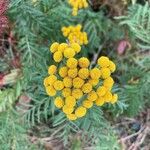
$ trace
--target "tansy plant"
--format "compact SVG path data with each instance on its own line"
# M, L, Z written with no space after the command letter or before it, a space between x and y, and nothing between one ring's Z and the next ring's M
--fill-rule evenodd
M78 10L83 8L87 8L88 6L87 0L68 0L68 3L73 7L72 14L73 16L77 16L78 12Z
M86 58L82 57L78 59L74 57L81 51L81 46L77 43L62 43L60 44L56 42L50 46L50 50L53 54L53 58L57 65L58 66L52 65L48 68L48 72L49 76L44 79L44 84L46 91L49 96L54 97L54 103L57 108L61 109L69 120L75 120L82 117L86 115L88 109L90 109L93 105L100 106L104 105L106 103L110 103L114 104L118 98L117 94L113 94L111 91L114 81L110 75L115 71L116 67L114 63L107 57L103 56L99 58L95 67L93 69L90 65L90 61Z
M62 30L61 28L64 37L67 37L70 43L78 43L80 45L87 45L88 44L88 40L87 33L86 32L82 32L81 29L82 29L82 25L78 24L79 25L75 26L62 27Z

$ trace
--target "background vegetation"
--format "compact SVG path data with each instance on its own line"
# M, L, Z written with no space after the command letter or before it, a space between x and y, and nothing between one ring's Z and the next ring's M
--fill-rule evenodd
M149 1L124 0L120 1L116 0L111 1L89 0L89 9L80 10L77 17L71 16L71 9L66 0L10 0L6 14L9 20L8 26L1 36L0 43L0 149L4 150L13 149L11 150L40 149L55 149L56 146L59 149L66 149L79 150L84 148L89 149L107 150L133 149L133 143L136 144L144 135L147 139L149 130L148 126L150 99L150 94L149 90L150 86L150 11ZM101 55L105 55L112 59L117 65L117 70L113 77L114 77L116 84L113 90L119 94L119 102L115 105L108 105L98 108L91 109L86 118L81 119L75 123L68 121L62 113L56 110L52 100L46 95L43 84L43 80L47 73L48 66L53 63L51 54L49 52L49 47L54 41L65 42L65 39L61 33L61 26L74 25L81 23L84 29L88 33L89 43L87 46L83 46L81 55L87 56L92 61ZM127 133L131 134L139 133L132 137L136 138L128 144L124 138L125 134L120 133L122 129L116 125L123 121L127 122L132 120L132 126L128 126ZM149 147L147 140L145 140L146 144L142 142L136 147L145 149ZM144 119L137 123L138 118L133 119L133 117L141 115L145 111ZM137 135L142 133L142 137Z

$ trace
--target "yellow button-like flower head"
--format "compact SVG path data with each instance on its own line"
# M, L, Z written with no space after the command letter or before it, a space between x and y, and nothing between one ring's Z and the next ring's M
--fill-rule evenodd
M85 93L90 93L88 92L92 91L92 85L89 83L85 83L82 87L82 91Z
M87 68L83 68L79 70L78 75L79 77L83 79L87 79L89 76L89 70Z
M93 86L95 86L99 83L99 79L90 79L88 82Z
M76 120L77 118L75 114L67 114L67 118L72 121Z
M108 57L103 56L98 59L98 63L100 67L108 67L110 65L110 61Z
M109 77L110 77L111 74L110 69L106 68L102 68L101 71L103 80L104 79L105 79Z
M62 95L65 97L67 97L71 95L71 89L69 88L64 88L62 91Z
M62 52L58 51L54 53L53 58L55 62L60 62L63 58Z
M90 71L90 75L92 79L99 79L101 76L101 71L97 68L95 68Z
M88 68L90 64L89 60L87 58L83 57L79 59L79 66L82 68Z
M49 85L53 85L53 84L57 79L58 78L54 75L51 75L47 77L46 80L47 84Z
M111 101L109 101L113 104L116 103L118 99L118 95L116 94L115 93L112 97Z
M94 91L92 91L88 94L87 99L91 101L95 101L98 97L97 93Z
M55 65L51 65L48 69L48 73L51 75L55 74L57 70L57 67Z
M95 102L95 103L97 106L101 106L104 105L105 101L103 97L98 97L98 98Z
M109 91L107 91L105 95L103 97L106 103L107 102L111 102L112 98L112 93Z
M69 77L65 77L63 80L64 86L70 88L71 88L73 83L72 84L72 79Z
M68 44L66 43L61 43L58 47L58 51L61 51L63 54L64 50L68 47Z
M68 68L64 66L65 67L61 67L59 71L59 75L64 78L65 77L67 76L68 72Z
M48 86L47 88L46 86L46 91L49 96L55 96L56 95L56 91L53 86Z
M73 48L77 54L78 53L81 51L81 46L77 43L71 43L70 47L71 45L71 48Z
M64 56L67 58L71 58L75 56L75 52L74 49L70 48L66 48L64 51Z
M62 81L57 80L57 81L54 82L54 88L59 91L63 89L64 87L64 85Z
M73 68L75 69L69 69L68 72L68 76L72 78L74 78L78 75L78 71L77 68Z
M110 63L109 68L111 72L114 72L116 70L116 66L114 62L110 61Z
M65 114L70 114L74 111L73 107L69 107L66 105L64 105L62 109Z
M83 117L84 116L85 116L87 111L85 107L79 106L81 107L78 107L75 111L75 115L79 118Z
M73 89L72 92L72 96L76 98L76 99L80 99L83 95L83 92L79 89Z
M66 105L70 107L74 107L76 104L76 99L72 96L68 96L67 98L66 96L65 103Z
M78 61L74 58L69 58L67 61L67 66L72 69L77 67Z
M56 42L54 43L50 46L50 51L53 53L57 51L58 49L59 43Z
M102 86L98 88L97 91L98 96L100 97L105 95L107 91L106 87Z
M84 80L78 77L77 76L74 80L73 78L73 84L74 88L81 88L83 86L84 82Z
M84 107L89 109L90 108L93 106L93 102L88 100L84 100L82 104L83 104Z
M58 108L62 108L64 104L64 102L62 98L60 97L56 97L54 101L55 106Z

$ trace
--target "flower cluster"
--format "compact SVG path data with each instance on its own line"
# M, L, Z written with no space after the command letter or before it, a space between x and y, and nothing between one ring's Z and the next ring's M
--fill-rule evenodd
M66 37L67 37L70 43L74 43L75 42L81 45L85 45L89 43L88 42L87 33L86 32L82 32L81 29L82 29L82 25L78 24L79 25L75 26L62 27L62 32L65 38Z
M72 14L73 16L77 16L78 12L79 9L83 8L87 8L88 6L87 0L70 0L68 1L69 3L73 8Z
M51 65L48 69L49 76L44 79L44 84L46 91L49 96L55 97L54 103L57 108L61 109L66 115L69 120L75 120L82 117L86 115L88 109L89 109L94 105L101 106L106 103L110 103L114 104L118 98L117 94L113 94L111 91L114 81L110 74L116 70L116 65L107 57L103 56L98 59L96 67L91 69L90 62L87 58L83 57L77 59L74 57L76 52L81 50L80 44L74 43L69 45L65 43L60 44L56 43L53 43L50 48L50 51L55 55L55 53L60 52L62 55L61 59L58 60L54 56L54 61L59 62L63 59L63 55L68 59L64 59L59 68L55 65ZM68 51L69 57L65 55L65 49L70 49L66 51ZM70 55L71 51L74 51L74 55Z

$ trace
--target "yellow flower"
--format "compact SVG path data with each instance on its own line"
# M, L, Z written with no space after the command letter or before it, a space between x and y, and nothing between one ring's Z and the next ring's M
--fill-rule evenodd
M64 78L65 77L67 76L68 72L68 68L66 67L62 67L61 69L60 67L59 74L60 76Z
M79 89L73 89L72 92L72 96L76 98L76 99L80 99L83 95L83 92Z
M57 81L54 82L54 88L59 91L63 89L64 87L64 85L62 81L57 80Z
M95 68L90 71L90 75L92 79L99 79L101 76L101 71L97 68Z
M67 97L71 95L71 89L69 88L64 88L62 91L62 95L65 97Z
M93 102L88 100L84 100L83 103L82 103L85 108L91 108L93 106Z
M111 90L112 87L114 83L114 79L113 81L112 77L108 77L108 78L104 80L103 84L107 89Z
M74 49L70 48L66 48L64 51L64 56L67 58L71 58L75 56L75 52Z
M89 83L85 83L82 87L82 91L85 93L90 93L88 92L92 91L92 85Z
M98 98L95 102L96 105L98 106L102 106L105 102L104 98L102 97L98 97Z
M110 61L110 63L109 68L111 72L114 72L116 70L116 66L114 62Z
M102 86L97 89L97 93L99 97L104 96L106 94L107 90L104 86Z
M47 84L49 85L53 85L53 84L57 79L58 78L54 75L51 75L47 77L46 80Z
M83 68L79 70L78 75L79 77L83 79L87 79L89 76L89 70L87 68Z
M95 86L99 83L99 79L90 79L88 82L93 86Z
M103 79L107 79L106 78L110 77L111 74L109 69L107 68L103 68L101 69L102 77Z
M85 109L87 108L85 108L81 106L79 107L75 110L75 115L79 118L80 118L86 115L87 110Z
M75 114L67 114L67 118L72 121L76 120L77 118Z
M116 103L118 99L118 95L116 94L115 93L112 97L111 101L109 101L113 104Z
M62 108L64 104L64 102L62 98L60 97L56 97L54 101L55 106L58 108Z
M71 114L74 110L74 108L73 107L69 107L66 105L64 105L62 109L65 114Z
M66 43L61 43L58 47L58 51L64 52L64 51L68 46L68 44Z
M43 82L45 87L49 86L48 78L47 76L44 80L44 82ZM57 80L57 79L56 78L56 80Z
M81 46L77 43L71 43L70 47L74 49L76 53L79 53L81 50Z
M74 88L81 88L83 86L84 82L84 80L78 77L77 77L73 79L73 84Z
M53 58L55 62L60 62L63 58L62 52L58 51L54 53Z
M96 92L95 91L91 91L89 94L88 92L87 99L91 101L95 101L97 98L98 97Z
M51 65L48 69L48 73L51 75L55 74L57 70L57 67L55 65Z
M50 51L53 53L57 51L58 49L59 43L56 42L54 43L50 46Z
M68 72L68 76L72 78L74 78L78 75L78 71L77 68L73 68L75 69L69 69Z
M70 107L74 107L76 104L76 100L73 96L70 96L66 97L65 101L65 105L66 105Z
M56 95L56 91L53 86L50 86L46 87L46 93L50 96L55 96Z
M112 98L112 93L109 91L107 91L105 95L103 97L106 103L107 102L111 102Z
M88 68L90 64L89 60L87 58L83 57L79 59L79 66L82 68Z
M100 67L108 67L110 64L109 58L104 56L103 56L98 59L98 63Z
M72 79L69 77L65 77L63 80L64 86L70 88L71 88L73 83L72 84Z
M69 58L67 61L67 66L72 69L77 67L78 61L74 58Z

